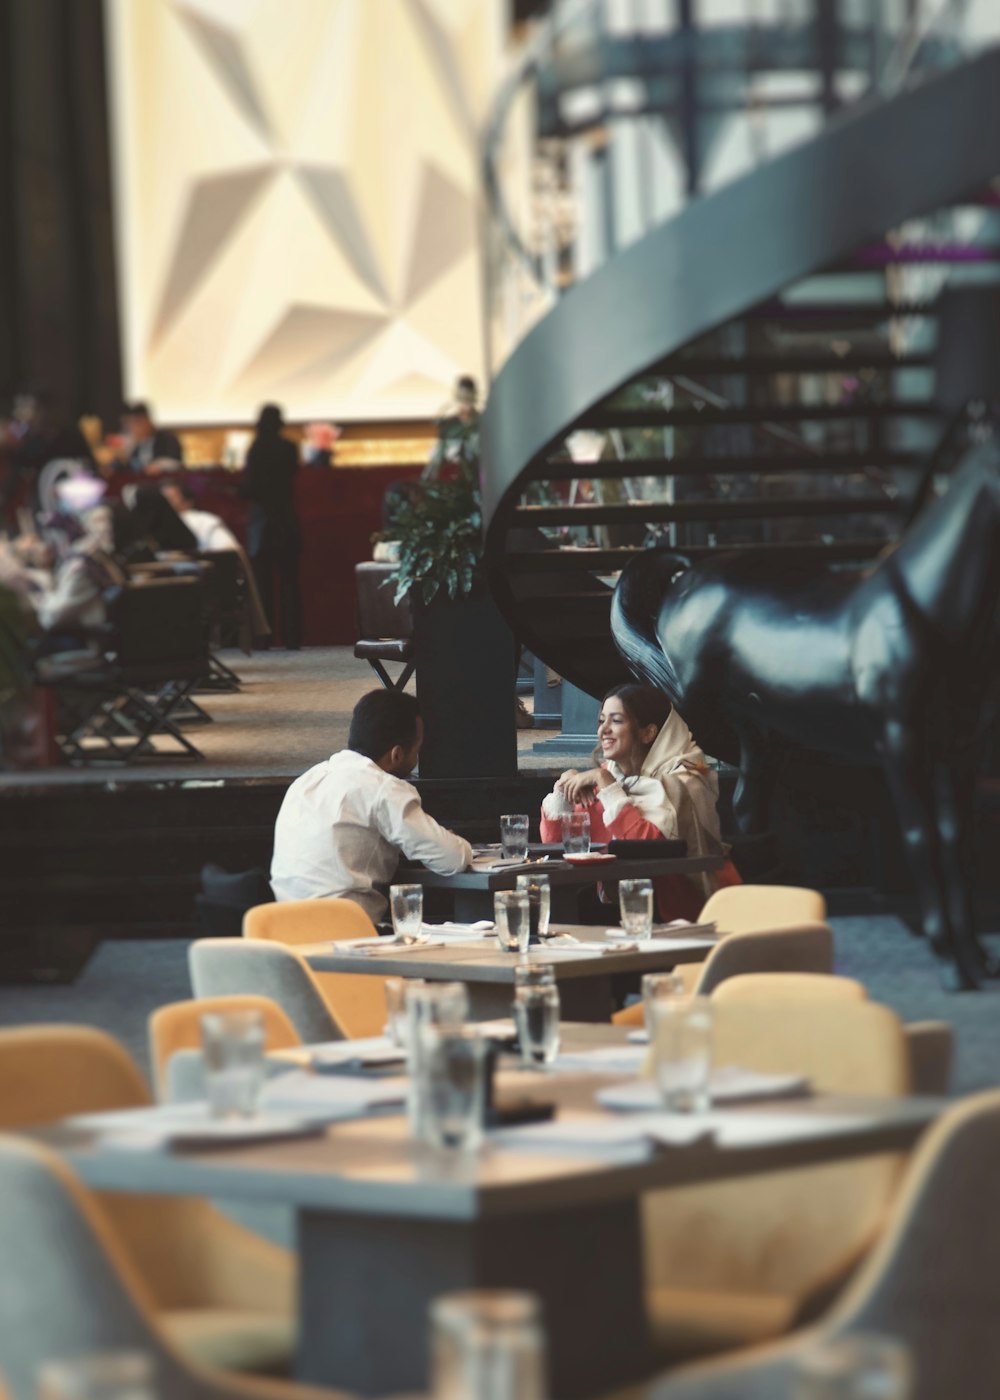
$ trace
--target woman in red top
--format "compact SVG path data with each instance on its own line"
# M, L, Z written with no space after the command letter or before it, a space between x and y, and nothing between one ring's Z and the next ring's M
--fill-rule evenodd
M625 684L605 695L597 727L599 766L581 772L571 768L562 774L542 805L541 840L561 841L561 817L576 809L590 812L591 837L596 843L614 839L683 839L689 856L725 855L727 849L721 842L717 812L718 781L684 722L663 693L645 685ZM721 886L741 883L739 874L728 859L719 871L698 875L671 875L654 881L659 918L664 921L681 918L695 921L707 897Z

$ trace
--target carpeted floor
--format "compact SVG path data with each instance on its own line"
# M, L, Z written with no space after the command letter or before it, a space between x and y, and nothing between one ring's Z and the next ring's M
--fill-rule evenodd
M1000 1083L1000 990L958 995L942 990L938 965L926 948L899 920L889 917L848 917L831 919L835 931L838 972L861 979L873 998L891 1006L907 1021L944 1018L954 1025L957 1047L953 1091L966 1092ZM101 945L73 987L0 987L0 1025L72 1020L106 1028L123 1040L137 1060L147 1068L146 1019L155 1006L191 996L186 967L187 942L180 940L106 942Z

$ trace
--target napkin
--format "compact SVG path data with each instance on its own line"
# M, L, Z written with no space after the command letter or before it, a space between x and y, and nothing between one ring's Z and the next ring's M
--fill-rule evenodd
M405 1101L407 1082L403 1077L378 1079L314 1074L303 1070L293 1070L267 1081L260 1095L261 1109L282 1113L293 1113L311 1121L321 1123L362 1116L374 1109L400 1105Z
M709 1082L710 1096L714 1103L733 1103L767 1099L804 1096L810 1092L809 1080L804 1076L793 1074L766 1074L734 1066L726 1066L712 1071ZM660 1094L654 1079L643 1079L620 1085L608 1086L598 1091L596 1097L604 1107L621 1110L647 1110L660 1105ZM637 1046L636 1053L643 1053Z
M560 1115L551 1121L497 1130L488 1134L490 1142L512 1150L545 1151L557 1155L588 1155L619 1161L644 1160L650 1156L655 1142L685 1145L705 1137L709 1130L699 1115L669 1115L662 1112L657 1114L615 1115Z
M249 1118L212 1118L206 1102L167 1104L78 1115L64 1121L71 1126L94 1132L101 1136L103 1146L126 1151L157 1150L167 1148L233 1146L296 1136L312 1135L322 1130L323 1123L285 1114L261 1113Z
M303 1048L310 1064L317 1069L353 1066L360 1067L404 1063L406 1058L405 1051L386 1036L360 1038L318 1043Z
M424 934L441 938L449 942L482 942L492 938L495 930L495 924L489 920L482 920L465 924L448 920L441 924L424 924L422 930Z
M334 953L345 952L352 955L372 957L395 957L422 953L445 947L445 938L429 939L416 943L403 943L389 937L372 939L356 940L347 940L332 944Z
M709 940L717 940L717 930L715 922L697 923L690 923L684 920L676 920L666 924L653 924L651 932L652 939L687 937ZM617 926L605 929L605 936L609 939L623 940L628 937L623 928Z
M644 1047L636 1047L625 1045L611 1045L573 1052L568 1052L558 1055L553 1066L556 1070L579 1071L607 1074L636 1075L642 1069L649 1051Z

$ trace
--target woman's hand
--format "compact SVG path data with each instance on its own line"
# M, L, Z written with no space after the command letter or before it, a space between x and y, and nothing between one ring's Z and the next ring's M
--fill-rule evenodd
M562 773L554 785L554 791L568 797L566 787L567 783L576 778L578 774L578 770L570 768Z
M603 768L595 768L580 772L572 771L562 776L559 781L563 794L570 802L591 805L596 799L598 789L613 781Z

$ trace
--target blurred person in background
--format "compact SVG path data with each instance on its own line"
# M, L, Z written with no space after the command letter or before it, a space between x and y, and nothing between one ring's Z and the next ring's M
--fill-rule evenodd
M480 451L479 436L481 415L478 406L478 392L476 382L471 376L463 375L456 382L453 404L448 406L438 422L438 436L421 477L422 481L448 481L463 476L475 481L478 471Z
M6 448L16 472L35 478L48 463L56 459L70 459L93 469L94 463L90 447L78 427L60 421L49 395L41 386L24 387L15 394L11 415L0 429L0 444Z
M197 500L189 484L175 475L165 480L160 487L161 493L193 535L200 551L239 551L238 541L218 515L198 508Z
M282 435L284 421L280 407L269 403L261 409L256 427L256 434L247 455L241 491L250 502L247 548L272 634L277 634L279 618L281 641L288 650L300 649L302 632L299 569L301 537L294 501L295 478L300 463L296 446Z
M131 472L155 474L162 470L161 463L183 464L184 458L181 442L174 432L155 426L149 405L141 400L122 406L122 440L119 450L119 463Z

